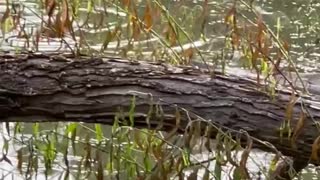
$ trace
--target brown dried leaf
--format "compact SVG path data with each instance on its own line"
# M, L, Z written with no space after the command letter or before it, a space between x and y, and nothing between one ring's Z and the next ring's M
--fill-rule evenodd
M130 4L130 0L122 0L122 4L127 8L128 8Z
M57 4L55 0L45 0L45 6L48 17L49 15L49 19L51 18L54 12L55 8Z
M241 156L241 158L240 162L239 167L241 171L241 174L244 179L250 179L249 176L248 170L247 170L246 166L247 160L249 156L250 152L252 148L252 145L253 143L251 138L247 132L245 132L247 140L247 145L243 152Z
M169 38L170 44L171 46L175 46L177 43L177 35L175 30L172 24L172 23L169 22L169 28L170 26L169 31Z
M290 124L291 120L292 120L293 110L295 104L298 98L298 96L297 98L293 92L291 98L291 99L286 108L286 122Z
M269 48L270 42L266 39L264 43L264 46L262 48L262 53L266 56L270 55L269 54Z
M232 39L232 44L234 49L239 49L240 43L240 35L238 34L239 33L233 32L231 37Z
M252 55L251 62L252 60L252 64L255 68L257 66L257 62L259 55L259 51L257 50L252 50Z
M194 50L195 52L194 48L191 47L187 49L182 52L182 56L185 58L186 62L186 64L189 64L190 63L192 58L194 54Z
M132 17L131 15L132 31L132 37L134 40L138 40L139 37L141 33L141 30L140 25L138 19L137 13L138 12L134 11Z
M61 20L61 29L63 33L63 34L70 31L70 29L72 26L70 19L68 7L68 3L67 0L63 0L62 5Z
M160 161L163 157L164 156L164 152L161 147L163 146L158 146L152 145L151 149L152 153L152 154L156 160Z
M304 112L302 111L301 111L299 119L293 131L292 140L291 138L292 144L294 144L298 136L300 135L305 124L305 121L306 117Z
M319 158L320 144L320 136L318 136L312 145L312 151L310 159L314 161L319 162Z
M1 24L2 26L5 22L10 16L10 8L7 6L6 10L3 15L1 19Z
M289 44L288 41L284 41L283 43L283 47L288 53L290 46Z
M56 18L54 22L53 27L53 31L52 29L50 33L48 33L49 38L50 37L59 37L59 38L63 37L63 28L62 28L63 26L61 20L61 12L59 12L58 14L57 12ZM51 29L52 27L48 27Z
M279 48L277 53L277 57L278 59L282 59L285 55L285 52L281 51L281 49ZM285 40L282 44L283 47L286 52L290 51L289 50L289 46L290 46L288 42L286 41Z
M256 23L258 27L258 31L256 39L257 44L258 42L258 47L261 48L265 46L263 46L266 38L265 37L265 32L266 28L263 21L262 17L259 13L257 20L257 23Z
M151 12L152 12L150 3L148 0L147 2L144 15L144 22L146 31L149 32L151 30L153 23L152 19L152 15Z

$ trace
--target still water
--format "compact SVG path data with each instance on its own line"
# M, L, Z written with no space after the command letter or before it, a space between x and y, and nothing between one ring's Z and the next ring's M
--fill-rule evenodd
M75 42L82 42L81 47L85 53L102 53L107 56L133 57L138 59L153 60L157 58L168 58L172 50L179 53L191 47L199 49L204 59L217 64L221 64L222 56L230 66L239 67L244 63L238 59L234 59L230 51L226 50L225 43L226 28L224 22L225 15L232 4L232 0L225 0L209 1L207 7L207 16L204 27L198 22L203 22L202 12L204 11L203 1L190 0L180 1L162 1L162 5L164 5L183 30L179 31L180 35L176 43L169 48L165 48L161 38L165 34L167 26L167 17L157 11L153 15L153 28L156 33L147 35L142 33L137 41L129 41L131 35L128 26L130 21L124 10L108 2L104 4L103 1L97 1L94 7L87 1L81 1L79 6L77 20L72 25L75 30L74 37L67 35L62 42L59 38L41 38L37 46L35 43L35 34L40 28L43 20L47 21L48 17L43 15L42 5L41 1L31 0L24 1L12 1L14 5L9 7L15 9L15 13L20 15L20 26L13 28L2 27L6 31L0 35L1 50L15 52L26 50L38 50L44 52L69 51L80 45ZM276 35L290 44L290 56L297 65L299 71L305 73L319 72L320 60L320 2L313 0L262 0L253 2L252 7L260 14L270 29L278 33ZM7 159L0 161L0 175L5 179L45 179L46 169L43 159L35 154L32 158L40 158L37 167L38 173L28 177L24 174L28 169L29 164L23 163L18 167L22 159L30 158L30 146L27 142L34 133L34 125L25 123L21 132L13 136L16 123L10 123L8 132L5 124L1 130L2 138L0 144ZM94 125L84 123L78 128L76 148L68 156L68 168L73 175L73 179L77 179L78 166L86 152L84 143L78 143L89 137L89 144L97 141L94 133L88 133L88 129L94 130ZM61 179L66 174L65 158L62 152L64 148L57 149L56 159L51 171L48 175L49 179ZM250 158L248 168L255 172L254 178L258 178L259 165L269 164L273 156L257 150ZM45 131L50 131L54 129L56 134L64 134L64 129L69 123L40 123L40 130ZM302 179L318 179L319 170L311 167L303 172ZM136 0L139 17L145 14L145 3ZM3 20L7 8L5 2L0 1L0 16ZM105 137L110 138L111 127L104 125L102 127ZM244 15L253 16L244 6L239 5L239 11ZM108 34L115 31L120 28L118 36L108 40ZM198 160L209 158L204 154L197 154L193 157ZM86 179L96 179L95 174L87 174ZM201 57L195 53L192 60L200 61ZM63 142L65 137L57 135L56 139ZM30 36L29 42L25 37L21 36L21 32ZM221 51L226 51L226 55L221 55ZM227 175L229 171L227 167L224 171ZM212 163L210 169L214 169L214 163ZM105 155L101 155L101 159L106 158ZM182 34L188 33L188 37ZM268 167L264 167L266 172Z

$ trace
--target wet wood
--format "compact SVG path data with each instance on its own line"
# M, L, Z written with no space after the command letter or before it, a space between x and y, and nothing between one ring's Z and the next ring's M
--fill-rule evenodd
M141 127L158 128L164 130L170 130L176 126L176 112L180 110L181 118L178 131L183 133L188 122L200 117L236 134L241 130L247 131L250 135L263 141L268 141L285 155L299 159L299 162L308 162L311 154L311 147L315 140L320 135L316 124L319 123L320 117L318 102L311 96L298 99L293 108L292 117L290 125L293 131L301 114L302 99L308 112L303 129L295 141L294 146L287 132L280 138L280 127L286 119L286 110L291 97L291 91L279 90L273 99L266 93L263 86L258 86L254 79L229 75L227 76L217 73L213 76L191 67L175 67L161 63L152 63L132 61L112 58L97 58L83 57L79 58L56 56L34 55L21 55L13 57L6 55L0 56L0 117L2 121L22 121L26 122L53 121L77 121L97 123L113 124L115 115L118 114L123 119L128 119L130 106L134 95L135 101L134 126ZM261 149L270 151L269 147L255 141L254 146ZM318 162L310 161L310 163L317 164Z

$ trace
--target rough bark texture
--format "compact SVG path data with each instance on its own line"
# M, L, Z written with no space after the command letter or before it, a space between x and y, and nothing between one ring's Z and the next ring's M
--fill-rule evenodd
M159 63L135 62L111 58L102 59L85 57L68 59L58 56L30 55L20 55L20 57L2 56L0 60L0 115L1 121L22 121L26 122L45 121L79 121L112 124L116 113L128 114L133 95L135 95L135 126L146 127L161 127L164 131L175 127L177 106L191 112L188 114L181 111L182 117L178 130L182 132L190 120L198 115L222 127L232 129L236 131L243 129L256 138L270 142L284 154L298 159L302 162L308 162L315 139L320 135L315 122L320 120L320 112L315 105L317 101L312 101L310 97L306 97L304 101L309 113L313 115L313 120L307 115L304 126L296 140L294 148L286 133L281 139L279 129L286 118L286 110L292 94L282 90L277 92L276 96L272 98L266 93L262 91L262 87L257 85L254 80L233 76L224 76L217 73L214 77L195 69L183 67L179 68ZM293 107L291 126L293 130L301 113L301 98ZM266 150L271 150L260 143L254 143L255 147ZM156 103L162 107L156 108ZM314 160L310 163L318 164ZM163 114L159 113L162 108Z

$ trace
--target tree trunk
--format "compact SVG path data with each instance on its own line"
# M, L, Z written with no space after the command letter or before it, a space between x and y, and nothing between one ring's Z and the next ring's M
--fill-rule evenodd
M164 130L172 130L178 122L180 132L184 132L186 127L190 120L195 119L199 116L217 125L223 129L227 129L235 133L244 130L254 137L263 141L268 141L284 154L294 158L298 158L300 162L309 162L317 165L317 153L313 154L313 160L309 161L312 150L312 145L320 134L315 123L320 119L320 112L316 106L317 101L312 101L310 97L299 98L295 104L291 103L292 97L290 91L278 90L275 96L271 97L263 90L266 86L258 85L254 80L243 77L231 76L225 76L217 73L213 76L193 68L183 67L175 67L160 63L153 63L130 61L112 58L91 58L87 57L75 58L70 57L37 55L4 56L0 57L0 117L2 121L22 121L26 122L53 121L76 121L112 124L116 115L124 119L134 115L134 126L141 127L158 128ZM302 114L302 104L306 113L302 129L294 129ZM288 131L281 136L280 126L286 121L290 121L289 126L292 132ZM254 147L266 150L271 150L267 146L261 143L254 143ZM177 114L178 110L182 120L177 121ZM317 150L318 145L314 145L314 149ZM134 108L134 113L129 111Z

